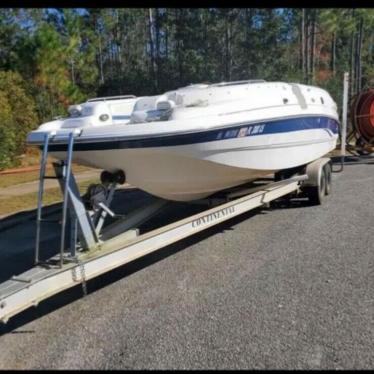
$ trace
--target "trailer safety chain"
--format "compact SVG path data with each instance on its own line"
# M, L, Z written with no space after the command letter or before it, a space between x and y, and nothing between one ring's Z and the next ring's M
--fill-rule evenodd
M83 296L84 298L87 294L87 285L85 272L84 263L81 262L77 256L75 263L76 262L78 265L81 273L82 283Z

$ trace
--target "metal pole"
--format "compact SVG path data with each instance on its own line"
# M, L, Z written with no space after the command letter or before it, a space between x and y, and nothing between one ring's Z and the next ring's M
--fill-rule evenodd
M69 209L71 210L70 219L70 255L73 259L76 255L77 233L78 227L78 221L73 211L73 209Z
M67 212L69 193L70 183L71 166L73 149L74 139L74 133L69 133L68 150L68 155L66 163L64 166L65 178L64 200L63 201L62 224L61 234L60 257L60 268L63 264L63 257L65 246L65 238L66 226Z
M41 217L43 202L43 198L44 182L46 165L47 161L48 147L49 137L49 133L45 133L44 137L43 148L40 167L39 184L38 201L37 210L36 231L36 235L35 256L34 263L37 264L39 263L39 253L40 241Z
M341 155L345 157L346 149L346 143L347 125L348 95L349 77L349 73L345 71L344 75L343 90L343 98L342 119L342 124L341 145Z

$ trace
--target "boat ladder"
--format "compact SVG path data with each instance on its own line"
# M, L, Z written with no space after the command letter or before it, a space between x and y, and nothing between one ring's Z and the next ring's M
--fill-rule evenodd
M86 209L80 195L78 187L72 172L72 159L75 137L79 136L79 132L70 132L68 135L68 141L66 153L66 159L53 163L55 176L46 176L46 168L49 151L49 144L52 137L56 141L55 134L47 132L44 136L43 147L40 165L40 174L37 207L36 233L35 252L34 261L36 265L41 263L40 258L41 228L44 223L61 223L61 237L60 242L59 265L61 269L65 261L76 259L77 241L78 236L82 248L96 248L99 242L98 236L89 213ZM62 216L60 220L56 220L46 219L42 217L44 186L44 179L57 179L63 194L62 212ZM66 254L66 228L68 221L68 210L70 217L70 254Z

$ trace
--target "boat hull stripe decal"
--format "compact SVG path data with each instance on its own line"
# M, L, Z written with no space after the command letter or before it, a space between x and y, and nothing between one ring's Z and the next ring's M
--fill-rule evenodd
M333 134L337 134L339 130L339 126L337 121L328 117L317 116L319 117L314 117L296 118L272 121L262 122L247 125L243 124L223 129L216 129L195 133L170 135L137 139L120 139L103 141L103 139L80 143L78 138L74 145L74 150L78 151L119 149L132 148L161 147L184 145L231 139L239 137L255 136L289 132L316 129L323 129L329 131ZM51 152L66 151L66 144L54 144L51 142L49 148Z

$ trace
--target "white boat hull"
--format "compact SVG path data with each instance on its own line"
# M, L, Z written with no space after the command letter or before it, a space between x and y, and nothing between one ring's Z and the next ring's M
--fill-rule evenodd
M278 82L269 82L249 84L233 84L191 86L167 93L158 97L139 98L136 103L130 102L118 103L124 122L114 123L115 116L110 116L105 125L100 122L107 104L101 103L96 107L92 103L84 104L81 116L45 124L28 135L28 143L42 146L45 132L52 133L49 151L58 158L66 159L67 135L73 130L78 130L79 135L75 138L73 160L79 163L111 171L120 169L125 172L129 183L152 194L169 200L188 201L206 197L218 191L282 170L304 165L323 156L335 148L339 129L336 105L328 93L316 87ZM93 112L91 116L85 115L84 110Z
M277 171L306 164L321 157L335 148L337 136L331 134L323 129L295 131L290 138L290 133L231 139L177 146L79 151L74 151L74 161L86 165L112 171L119 169L125 170L128 183L154 195L170 200L187 201L203 198L221 190L272 174ZM66 157L65 152L56 152L51 155L62 159Z

